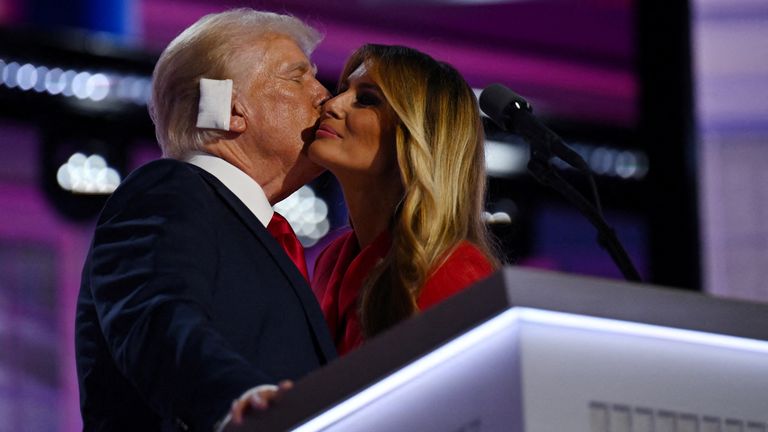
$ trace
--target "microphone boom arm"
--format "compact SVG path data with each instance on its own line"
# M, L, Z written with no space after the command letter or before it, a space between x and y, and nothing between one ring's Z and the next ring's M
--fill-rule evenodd
M585 199L577 190L561 177L549 163L548 158L537 155L532 155L527 166L529 171L534 178L542 184L555 190L575 206L590 222L598 230L598 244L607 251L625 278L630 281L641 282L641 278L625 250L619 241L614 230L610 227L590 202Z

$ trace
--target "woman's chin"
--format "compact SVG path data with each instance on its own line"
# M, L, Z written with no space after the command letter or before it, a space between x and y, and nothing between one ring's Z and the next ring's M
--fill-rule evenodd
M324 158L321 152L315 147L316 141L307 145L306 154L307 157L310 161L324 169L329 169L328 160Z

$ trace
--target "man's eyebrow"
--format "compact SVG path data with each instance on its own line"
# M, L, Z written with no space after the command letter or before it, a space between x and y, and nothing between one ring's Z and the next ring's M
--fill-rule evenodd
M287 72L299 71L304 72L315 69L317 68L313 65L310 65L307 61L303 61L292 63L286 66L284 70Z

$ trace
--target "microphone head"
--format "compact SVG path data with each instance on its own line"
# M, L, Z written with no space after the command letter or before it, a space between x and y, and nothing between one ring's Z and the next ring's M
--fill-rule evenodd
M479 103L481 110L493 120L502 129L507 130L510 122L514 122L514 117L517 112L524 111L528 113L532 112L532 106L525 99L508 88L500 84L491 84L482 91L479 98Z

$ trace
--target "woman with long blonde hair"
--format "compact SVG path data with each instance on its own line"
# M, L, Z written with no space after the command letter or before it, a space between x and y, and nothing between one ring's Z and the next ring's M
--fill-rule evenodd
M310 159L332 172L342 187L353 229L330 244L318 258L312 284L340 354L347 353L371 337L487 276L498 267L481 216L485 197L484 140L482 125L474 94L460 74L451 66L411 48L368 44L358 49L348 60L339 82L338 95L326 102L315 139L307 148Z

